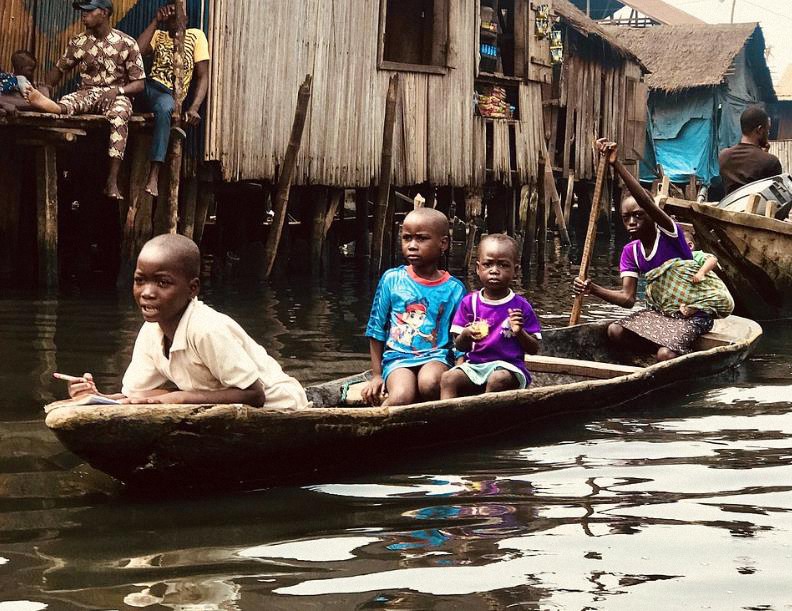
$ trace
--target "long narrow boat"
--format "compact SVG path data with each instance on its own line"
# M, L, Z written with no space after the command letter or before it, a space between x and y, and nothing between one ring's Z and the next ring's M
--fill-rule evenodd
M696 240L703 249L716 255L722 270L724 279L735 298L738 311L753 318L762 320L792 317L792 223L751 213L726 210L712 205L693 203L689 212L696 232Z
M542 354L529 359L535 382L527 389L396 407L355 407L350 397L364 380L363 374L307 388L313 408L298 410L254 408L240 405L121 405L57 406L47 414L46 423L68 449L95 467L122 481L138 486L217 487L257 486L316 479L320 470L342 463L360 469L376 455L405 452L476 438L508 434L511 430L531 430L546 422L553 423L563 416L635 402L654 391L731 370L747 358L762 334L761 326L750 320L734 316L717 321L712 332L700 338L696 351L670 361L643 366L636 360L625 365L607 345L607 321L549 330L543 334Z

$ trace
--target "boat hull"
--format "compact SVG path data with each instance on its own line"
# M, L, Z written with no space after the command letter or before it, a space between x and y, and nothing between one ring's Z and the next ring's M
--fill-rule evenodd
M540 426L542 421L558 422L558 417L625 404L671 385L715 375L739 365L753 349L762 331L755 322L731 317L739 322L740 334L732 342L608 379L597 379L397 407L316 407L300 410L280 410L234 405L170 405L57 407L48 413L46 423L67 448L96 468L134 486L179 487L246 487L310 481L318 478L317 472L334 465L353 465L359 471L372 457L409 451ZM607 322L547 331L543 342L552 346L554 341L585 353L606 336ZM307 389L310 397L320 404L339 398L343 384L363 377L357 376Z
M792 223L747 213L724 210L710 205L693 203L691 207L691 220L695 228L697 241L704 250L713 253L718 259L724 280L734 296L738 312L759 320L763 320L792 317Z

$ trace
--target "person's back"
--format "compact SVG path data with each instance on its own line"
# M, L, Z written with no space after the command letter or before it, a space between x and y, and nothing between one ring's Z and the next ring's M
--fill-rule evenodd
M726 195L747 184L780 174L783 170L777 157L767 152L770 123L770 119L764 110L757 106L751 106L742 113L740 121L742 133L742 137L739 143L722 151L719 156L720 173Z

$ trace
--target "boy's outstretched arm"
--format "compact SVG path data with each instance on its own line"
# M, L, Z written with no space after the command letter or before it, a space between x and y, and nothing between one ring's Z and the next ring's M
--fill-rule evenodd
M576 295L581 294L585 295L589 294L594 295L610 303L626 308L632 308L635 302L637 285L637 278L630 276L624 276L622 279L622 288L619 290L605 288L595 283L588 279L583 281L576 277L573 282L573 291Z
M244 404L256 407L263 407L266 398L262 381L257 379L252 385L245 389L235 388L229 388L210 391L175 391L148 397L142 400L136 397L129 398L125 403L182 404Z
M668 232L673 232L675 228L674 221L655 203L653 199L640 183L624 166L618 159L618 147L617 143L609 141L605 138L597 139L596 148L600 153L608 155L608 161L614 168L637 203L649 216L654 222Z
M380 405L384 388L384 381L382 377L382 358L384 350L384 342L373 338L369 338L369 344L372 378L361 392L362 399L369 405Z
M713 255L707 253L707 258L693 277L693 283L699 283L703 281L707 273L714 270L717 266L718 262L717 258Z

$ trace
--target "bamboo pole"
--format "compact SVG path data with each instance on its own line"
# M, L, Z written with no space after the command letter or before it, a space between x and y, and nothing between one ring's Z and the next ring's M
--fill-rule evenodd
M275 261L285 219L292 177L295 168L312 91L312 77L309 73L300 87L290 138L279 177L276 196L273 205L274 216L266 242L264 254L264 279L269 278Z
M174 81L173 86L174 108L171 122L173 127L180 128L181 124L181 103L184 97L184 62L183 58L186 23L186 0L178 0L175 2L177 26L174 39L173 68ZM169 159L169 172L170 176L168 194L168 233L176 234L178 226L179 192L183 147L182 138L171 138L171 149Z
M399 87L399 74L394 74L390 79L386 101L380 169L380 181L378 187L376 204L374 212L374 223L371 253L372 264L371 268L372 274L377 275L382 271L385 225L387 221L387 211L392 175L393 147L393 139L396 110L396 104Z
M597 171L594 194L592 200L589 220L580 267L578 278L584 281L588 275L588 271L596 237L596 230L599 213L600 202L608 161L608 157L611 153L610 149L600 156ZM582 308L583 298L582 293L575 297L569 323L570 326L578 324Z

